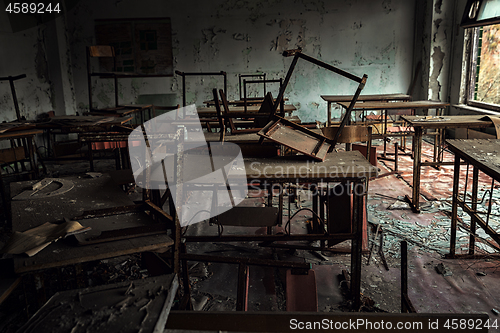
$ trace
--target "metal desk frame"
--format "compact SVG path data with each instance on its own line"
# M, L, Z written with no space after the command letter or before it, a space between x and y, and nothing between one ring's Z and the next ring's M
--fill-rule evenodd
M279 158L245 158L246 174L248 180L260 181L268 184L287 183L311 183L316 184L334 182L350 182L354 188L360 185L366 190L368 179L377 174L376 168L371 165L358 151L329 153L325 162L310 163L305 159L292 159L284 157ZM363 234L362 230L363 218L363 198L366 192L361 194L353 191L352 228L350 233L331 234L326 232L314 234L286 235L235 235L203 236L184 236L185 242L217 242L261 241L272 242L283 241L318 240L322 241L335 240L351 240L351 293L354 298L354 308L358 308L360 304L361 280L361 267ZM260 162L266 169L271 171L262 173L253 166L255 162ZM310 169L307 175L297 173L297 168L306 167L306 163ZM289 168L285 162L300 162L293 168ZM318 201L315 197L313 208L317 213ZM279 168L281 173L273 173L272 168ZM279 201L282 206L282 192ZM333 158L339 163L331 162ZM333 168L337 171L332 172Z
M474 236L478 225L500 246L500 235L493 230L483 218L478 215L477 207L478 191L478 181L479 171L481 171L496 181L500 181L500 168L486 161L480 161L469 152L479 149L485 149L484 153L492 153L496 157L497 156L492 148L500 149L500 140L491 140L487 139L481 140L473 139L475 140L447 140L448 148L455 154L454 165L451 230L450 247L450 251L447 258L459 258L464 256L456 254L456 247L457 211L459 205L471 218L469 248L468 254L464 257L474 257L475 240ZM465 197L460 199L459 190L460 172L461 160L473 165L472 192L471 202L466 202ZM487 152L488 148L491 151Z
M478 115L474 116L445 116L451 120L446 121L421 121L422 117L410 116L401 117L408 122L414 129L415 133L413 143L414 158L413 165L413 179L412 198L406 196L406 199L410 204L414 212L420 212L419 206L421 166L432 166L436 167L442 165L453 165L453 162L442 162L442 154L437 150L441 148L441 153L444 148L440 146L444 141L444 129L449 128L484 128L493 126L493 122L480 120L483 116ZM436 137L434 148L434 157L432 162L422 162L422 138L426 129L435 129L440 133Z

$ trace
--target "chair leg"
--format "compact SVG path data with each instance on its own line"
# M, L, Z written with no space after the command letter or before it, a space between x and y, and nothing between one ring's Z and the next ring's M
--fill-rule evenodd
M236 311L248 311L248 298L249 276L249 266L245 265L244 263L240 263L238 267L238 281L237 298Z
M184 291L183 297L179 304L180 310L193 310L193 306L191 300L191 290L189 282L188 262L187 260L182 260L182 273L183 293ZM185 254L186 252L186 244L184 243L183 242L180 246L181 253Z

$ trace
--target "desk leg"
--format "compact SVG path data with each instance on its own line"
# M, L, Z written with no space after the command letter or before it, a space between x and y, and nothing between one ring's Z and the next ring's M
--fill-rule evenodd
M386 158L387 142L386 140L387 136L387 110L383 110L382 112L384 119L384 132L383 139L384 147L383 154L383 158Z
M414 212L419 213L420 185L421 161L422 137L422 127L416 126L415 129L414 143L413 146L414 150L413 173L413 181L412 196L411 200L408 196L406 198L410 203Z
M330 127L331 125L331 106L332 102L328 101L330 102L327 102L327 122L326 120L327 127Z
M34 138L32 137L29 137L25 138L27 146L28 156L31 170L32 178L30 179L37 179L39 175L37 165L35 159L35 151L33 143Z
M475 167L473 169L473 178L472 183L473 181L472 190L472 209L473 211L477 211L477 205L478 183L478 177L479 169ZM474 255L475 243L475 239L476 223L477 225L476 219L474 214L472 214L471 217L470 235L469 246L469 255Z
M89 142L88 145L88 156L90 167L90 171L93 172L94 172L94 164L93 157L92 142Z
M459 193L458 193L460 174L460 158L455 154L454 169L453 189L452 204L451 230L450 243L450 255L451 257L455 256L456 240L457 216L458 201L458 197Z
M351 258L351 293L354 300L354 310L358 310L361 304L360 294L361 292L361 269L362 251L363 235L362 231L363 215L363 198L364 194L355 192L357 183L354 183L352 191L353 199L353 214L352 233L355 235L352 241ZM366 181L366 180L360 183L366 182Z

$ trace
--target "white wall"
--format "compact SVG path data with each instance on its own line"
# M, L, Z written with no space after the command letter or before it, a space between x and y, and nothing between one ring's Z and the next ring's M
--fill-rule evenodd
M79 2L55 28L59 36L48 36L64 47L66 35L69 58L62 61L50 61L54 80L60 76L68 83L52 92L50 85L50 78L43 80L36 76L37 54L36 42L40 39L40 27L25 35L0 35L0 43L10 42L13 48L7 51L2 46L1 59L15 58L19 50L24 50L23 57L17 57L19 70L7 73L0 67L0 76L16 74L20 71L29 72L36 86L24 88L23 107L36 114L53 105L59 115L88 110L88 102L85 69L85 46L95 44L94 19L115 18L167 17L172 18L174 68L187 72L227 71L228 75L228 98L238 97L238 73L266 72L269 78L284 78L292 59L281 56L282 50L302 47L304 53L357 75L368 74L368 81L363 93L406 93L410 85L414 64L414 19L415 1L389 0L355 0L333 1L306 0L296 1L289 0L261 1L232 0L202 1L119 0L113 1L89 0ZM300 60L284 96L299 109L297 114L305 121L326 120L326 103L320 98L320 94L353 94L357 86L354 82L306 62ZM181 103L180 77L121 80L120 102L126 103L135 102L139 96L153 94L175 95ZM199 105L211 96L211 90L218 83L213 79L190 78L187 82L188 101ZM100 107L113 102L111 81L101 80L95 87L94 98ZM56 95L64 94L65 105L58 104ZM39 99L39 106L34 102L26 104L27 96ZM7 93L6 84L0 84L0 97ZM0 106L4 110L7 104L2 97ZM64 57L65 52L59 52L59 57Z

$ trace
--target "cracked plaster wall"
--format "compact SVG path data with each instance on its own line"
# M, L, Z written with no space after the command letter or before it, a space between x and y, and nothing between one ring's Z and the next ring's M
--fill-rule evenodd
M0 77L14 76L26 74L26 78L18 80L14 83L19 105L20 114L28 119L34 119L37 114L53 110L54 106L53 95L49 71L46 46L45 25L14 33L5 25L0 32L0 60ZM0 122L5 121L11 121L16 119L16 115L10 87L8 80L0 83Z
M258 1L231 0L178 2L142 1L140 6L130 0L104 2L92 0L79 3L68 20L68 28L73 40L71 49L77 108L84 111L88 106L87 95L84 46L95 43L93 20L100 18L141 17L170 17L172 21L174 68L181 71L190 72L227 71L228 77L228 95L230 99L239 97L238 74L267 73L268 78L284 78L292 59L281 56L282 50L301 47L304 53L317 58L360 76L368 73L368 81L364 93L387 93L406 92L412 76L414 1L377 0L323 1L312 0L294 1L290 0ZM286 92L286 96L299 110L297 114L305 121L326 120L326 103L320 98L320 94L353 94L358 84L301 60L298 64ZM177 103L181 103L181 81L180 77L121 80L120 101L124 103L135 102L142 95L167 95L176 97ZM191 77L186 80L187 102L199 105L205 100L211 98L211 89L222 86L222 79L206 77ZM100 107L112 102L112 83L102 79L95 85L94 98ZM275 85L268 88L276 96L279 88Z
M428 99L444 101L449 101L449 86L450 64L452 55L451 42L453 34L454 10L453 2L441 0L435 0L431 2L432 20L430 41L430 63L429 76Z
M59 55L62 61L55 62L67 83L54 91L49 76L53 60L46 58L46 48L48 43L44 43L44 26L16 34L0 34L0 42L14 47L0 50L1 59L12 59L15 66L5 66L2 75L15 75L25 72L29 78L18 82L22 107L28 113L35 113L55 108L56 112L70 114L88 109L85 46L95 44L94 19L160 17L171 17L172 23L174 69L188 72L226 71L228 75L228 95L230 99L238 97L238 74L265 72L268 78L284 78L292 59L281 56L281 52L286 49L301 47L305 53L359 76L368 73L368 81L363 93L406 93L412 77L415 1L379 0L345 0L341 1L297 0L248 1L244 0L192 1L185 2L175 1L144 0L140 2L129 0L90 0L79 2L67 15L65 23L58 26L58 48L65 48L63 39L67 38L67 50L60 50ZM303 121L326 120L326 104L319 96L323 94L354 94L357 84L347 79L300 60L284 96L299 109L297 113ZM143 96L168 96L172 102L181 103L181 79L177 76L162 78L137 78L120 81L120 103L136 103ZM187 80L187 101L199 105L211 96L211 88L223 86L218 78L193 78ZM112 105L113 86L111 80L99 80L94 86L94 99L99 107ZM0 104L6 109L8 85L0 84ZM54 94L62 94L66 105L61 106ZM271 86L269 90L276 96L279 87ZM47 75L44 59L49 63ZM7 112L3 112L1 117L8 118Z

